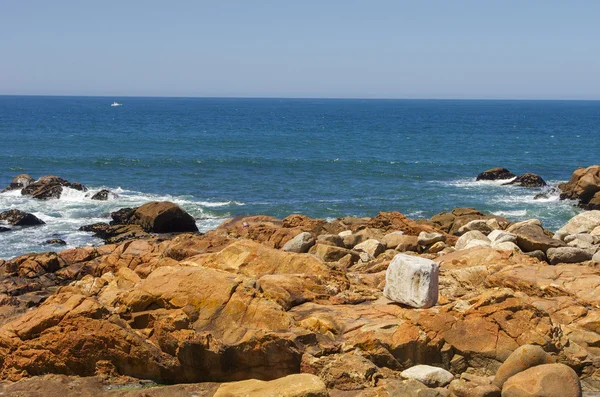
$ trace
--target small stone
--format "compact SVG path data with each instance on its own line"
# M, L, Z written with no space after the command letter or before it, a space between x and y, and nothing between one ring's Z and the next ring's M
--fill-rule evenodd
M91 200L95 200L104 201L108 200L108 199L110 195L111 194L109 190L105 189L103 189L98 192L94 194L91 198Z
M493 243L497 243L508 242L516 243L517 239L517 237L515 234L500 230L494 230L487 236L489 240Z
M376 257L385 251L385 247L378 241L374 239L369 239L365 241L356 245L354 248L355 251L367 253L369 256Z
M455 245L455 248L458 250L465 249L469 242L473 240L480 240L486 242L490 245L490 241L484 234L479 231L473 230L475 231L470 231L460 236Z
M434 306L437 302L438 296L438 291L439 265L431 260L404 254L398 254L392 260L386 272L386 280L383 293L388 299L417 308L425 308Z
M311 233L307 232L302 232L284 244L282 248L283 251L299 253L305 253L316 243Z
M442 387L448 385L455 377L448 371L442 368L426 365L416 365L402 372L401 375L406 378L416 380L430 387Z
M62 246L66 245L66 242L64 240L57 238L55 239L51 239L47 240L42 244L47 245L57 245Z
M522 251L515 243L506 241L507 242L502 242L498 243L494 242L491 244L492 248L517 252L522 254Z
M422 246L428 246L432 245L437 242L441 241L445 241L445 237L443 234L434 232L430 233L425 232L421 232L418 236L418 244Z
M445 249L447 246L444 242L440 241L437 242L427 248L427 253L438 253Z
M324 242L339 247L344 247L344 238L340 237L339 235L331 234L324 234L317 236L317 242Z
M493 229L487 222L487 220L481 219L476 219L478 220L473 220L469 222L463 226L459 228L458 233L462 235L463 234L469 231L477 230L481 232L486 235L487 235L493 231Z

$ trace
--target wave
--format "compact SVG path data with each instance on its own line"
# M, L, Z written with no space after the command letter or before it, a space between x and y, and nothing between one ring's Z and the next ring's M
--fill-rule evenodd
M29 252L40 252L55 249L63 249L89 245L98 245L103 242L88 233L77 230L83 225L111 221L110 213L121 208L136 207L151 201L170 201L176 203L193 216L200 231L205 232L216 227L225 220L231 217L231 210L247 205L243 202L237 201L198 200L191 196L181 196L148 193L124 189L120 187L113 188L105 186L91 188L86 192L64 187L59 199L37 200L20 194L19 190L0 193L0 211L15 209L31 213L44 221L45 225L26 228L13 227L10 232L0 233L0 259L6 259ZM111 193L107 201L91 200L93 195L103 189L108 189ZM65 240L67 246L57 247L42 245L45 240L59 238Z

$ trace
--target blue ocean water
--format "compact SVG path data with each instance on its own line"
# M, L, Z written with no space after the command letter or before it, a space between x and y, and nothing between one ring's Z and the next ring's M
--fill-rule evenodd
M556 229L579 211L569 202L559 201L555 195L543 200L532 200L540 190L500 185L496 183L474 182L479 171L502 165L517 174L534 171L552 185L568 179L575 168L600 163L600 101L363 100L353 99L273 99L48 97L0 96L0 187L7 185L16 174L27 173L35 178L49 174L84 183L93 191L106 187L119 195L107 202L97 202L76 191L67 191L61 199L41 202L19 196L17 192L0 194L0 210L16 208L35 213L47 222L45 226L0 233L0 258L50 249L39 244L50 237L62 237L71 246L100 243L76 228L84 224L107 220L110 211L150 200L174 200L195 216L201 229L208 230L233 215L264 214L282 217L299 212L313 217L332 218L348 215L373 216L380 211L399 211L413 218L425 217L457 207L469 206L515 219L540 218L549 229ZM123 106L110 107L115 100Z

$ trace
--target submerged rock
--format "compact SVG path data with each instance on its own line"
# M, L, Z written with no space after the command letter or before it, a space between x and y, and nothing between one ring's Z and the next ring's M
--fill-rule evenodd
M66 245L66 242L64 240L57 238L53 239L46 240L43 244L44 245L53 245L62 246Z
M91 200L107 201L111 194L111 192L110 191L106 189L103 189L91 196Z
M6 221L9 224L13 226L32 226L45 224L45 222L35 216L35 215L28 213L16 209L0 212L0 220Z
M418 308L426 308L434 306L437 302L438 298L438 289L439 265L428 259L402 254L398 254L393 259L387 269L386 274L385 285L383 293L388 299L410 306Z
M477 181L482 180L494 180L511 179L517 176L511 172L507 169L502 167L496 167L498 168L493 168L485 171L479 174L476 179Z

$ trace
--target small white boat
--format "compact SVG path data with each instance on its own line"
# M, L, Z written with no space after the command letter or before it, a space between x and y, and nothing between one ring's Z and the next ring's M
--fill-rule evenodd
M114 102L110 105L113 107L119 106L122 106L122 104L119 104L119 103L115 101L116 102Z

